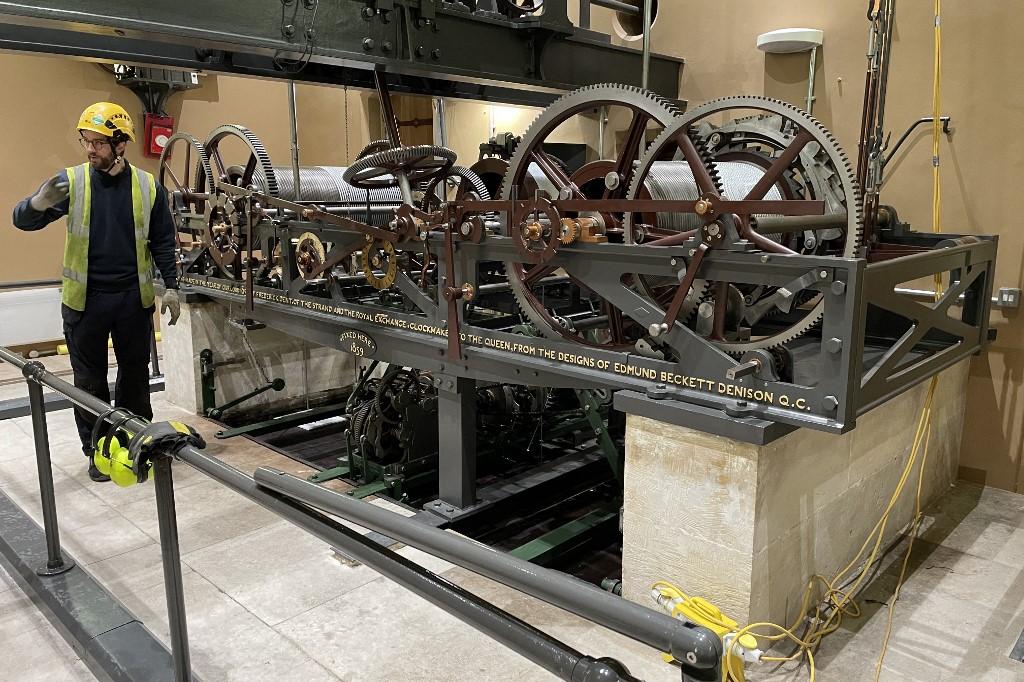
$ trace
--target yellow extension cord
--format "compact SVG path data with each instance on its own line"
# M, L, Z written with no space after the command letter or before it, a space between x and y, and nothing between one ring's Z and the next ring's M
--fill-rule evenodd
M807 657L811 682L815 682L816 674L813 651L824 637L838 629L844 616L857 617L861 613L858 605L852 600L877 559L891 511L900 497L920 454L921 458L916 491L915 514L908 533L908 542L895 592L889 601L886 631L875 671L875 681L879 680L891 633L895 606L904 582L914 542L922 519L921 499L929 446L932 409L938 376L931 379L920 415L909 458L885 510L853 559L829 580L819 574L809 578L796 621L788 627L766 622L750 624L738 630L725 654L725 679L729 681L741 679L732 668L736 645L744 635L753 635L756 639L772 643L786 638L797 645L797 650L789 656L761 656L761 661L784 662ZM941 225L941 192L939 158L941 137L941 0L934 0L935 25L934 32L933 119L932 149L933 153L933 199L932 226L934 232L939 232ZM815 609L813 618L806 634L801 637L795 633L808 611L814 588L819 582L823 585L825 592ZM654 587L669 596L677 596L686 602L690 608L701 609L701 602L693 599L669 583L659 582ZM872 549L859 574L846 589L839 588L873 539ZM935 300L939 300L942 288L942 275L935 274ZM759 627L774 630L777 634L754 633ZM715 616L704 609L700 612L709 619Z

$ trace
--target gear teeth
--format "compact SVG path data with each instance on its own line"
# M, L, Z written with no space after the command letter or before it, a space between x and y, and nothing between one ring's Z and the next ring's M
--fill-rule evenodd
M633 106L644 111L667 127L671 125L682 113L681 109L672 101L646 90L634 86L606 83L582 87L559 98L538 115L526 130L510 161L508 170L502 181L498 196L505 200L511 199L513 179L528 168L527 151L535 142L535 138L546 133L546 127L566 110L585 111L605 103L617 104L621 106ZM565 338L560 330L554 328L546 318L546 311L542 312L532 305L530 292L516 276L515 262L506 262L505 267L516 303L526 320L533 324L543 337L555 339Z
M678 134L681 129L689 130L696 123L714 113L730 109L755 108L767 113L778 115L808 130L839 175L849 217L842 257L852 258L860 257L863 238L862 197L847 156L837 143L835 137L818 121L798 108L780 100L761 97L739 96L723 98L709 102L688 112L674 125L666 129L652 145L648 152L641 161L641 169L645 168L654 160L650 152L663 148L669 138ZM801 320L785 331L758 341L733 344L719 344L719 348L727 352L743 352L760 348L770 349L787 343L809 331L819 324L823 314L823 304L820 303ZM636 184L642 173L636 173L627 196L636 196Z
M271 196L277 197L279 189L275 172L271 163L269 155L259 138L246 127L238 124L225 124L212 131L205 144L207 149L213 148L219 145L219 139L225 135L232 135L245 141L251 152L257 159L257 166L254 172L254 180L258 177L262 177L265 185L262 189Z

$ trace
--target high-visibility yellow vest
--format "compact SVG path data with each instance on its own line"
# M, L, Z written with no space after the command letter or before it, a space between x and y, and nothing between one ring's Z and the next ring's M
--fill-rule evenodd
M91 205L91 181L89 164L66 168L69 185L69 209L67 217L67 231L63 263L63 285L62 302L73 310L84 311L86 303ZM138 273L142 305L147 308L154 305L153 264L149 244L150 217L156 198L155 176L132 165L132 198Z

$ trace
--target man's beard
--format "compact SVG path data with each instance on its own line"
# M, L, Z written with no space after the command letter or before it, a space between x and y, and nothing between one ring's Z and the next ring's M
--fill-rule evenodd
M92 167L98 170L105 171L110 169L116 159L114 155L108 156L94 155L90 155L89 159L88 159Z

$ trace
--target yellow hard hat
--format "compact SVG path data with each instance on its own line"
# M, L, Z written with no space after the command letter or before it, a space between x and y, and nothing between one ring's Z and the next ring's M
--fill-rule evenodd
M80 117L77 128L81 130L87 130L113 138L115 143L128 139L133 142L135 141L134 125L129 113L119 105L108 102L98 102L85 109Z

